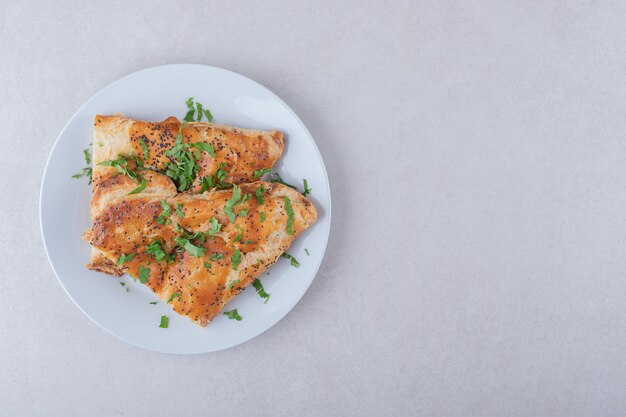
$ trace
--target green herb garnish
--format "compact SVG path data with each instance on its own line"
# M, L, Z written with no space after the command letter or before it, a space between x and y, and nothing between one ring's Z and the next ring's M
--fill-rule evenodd
M263 194L265 190L264 186L262 184L255 192L257 203L260 205L264 204L264 201Z
M299 262L296 259L296 258L286 252L281 255L282 257L290 260L291 266L296 267L296 268L300 266Z
M236 215L233 211L233 207L239 202L241 195L241 190L237 185L233 185L233 193L230 199L226 203L224 208L224 212L228 217L231 223L234 223Z
M137 183L139 183L139 177L135 172L128 168L129 161L134 159L139 166L139 161L136 157L132 156L126 157L128 156L118 155L118 159L105 161L98 163L98 165L103 166L108 166L113 167L121 174L127 176Z
M232 320L241 321L242 319L237 310L238 309L235 309L230 311L226 311L222 314L229 316L227 317Z
M218 221L218 220L213 217L211 217L209 221L209 229L207 232L209 236L213 236L220 232L220 230L222 226Z
M187 122L182 122L175 143L173 147L165 152L166 156L170 157L170 161L166 167L166 172L164 173L176 183L178 191L184 191L190 187L198 171L198 166L193 155L189 149L190 148L189 144L183 142L182 130L186 123Z
M123 254L119 257L118 258L116 263L119 267L120 266L124 263L128 262L132 260L135 254L133 253L131 253L127 255Z
M161 243L159 240L155 240L154 242L146 247L146 253L152 255L155 259L155 260L159 262L165 259L169 261L173 260L174 256L173 255L169 255L164 251Z
M202 257L205 253L205 248L197 246L191 243L189 239L185 237L176 237L174 240L178 245L193 256L198 257Z
M156 301L152 301L154 302L151 302L148 304L155 305L158 303Z
M285 204L285 211L287 212L288 218L286 229L286 230L289 235L293 235L294 233L292 227L294 219L294 214L293 209L292 209L290 200L287 196L283 196L283 200Z
M204 263L204 267L208 270L210 269L212 265L209 263L205 261Z
M308 184L307 179L303 179L304 192L303 190L302 194L303 196L307 196L313 190L309 188L308 189Z
M265 302L266 304L270 297L270 294L266 293L260 280L256 278L253 282L253 286L260 297L265 299L264 304Z
M230 283L228 289L229 287L229 290L233 288L234 286L240 282L240 279L236 279L236 280Z
M212 261L216 261L220 259L224 258L224 255L220 253L214 253L210 255L209 258Z
M285 182L280 175L281 174L275 173L273 173L270 177L270 182L283 184L293 189L297 190L297 187L291 184Z
M265 174L272 171L270 170L272 169L262 169L258 170L255 170L253 174L253 178L256 179L261 177Z
M148 160L149 156L148 146L144 140L145 136L143 136L138 139L143 152L144 159L147 160Z
M142 191L146 188L147 183L145 179L143 178L141 178L141 184L136 188L132 190L129 194L129 195L136 194Z
M205 109L201 103L197 102L194 108L194 101L192 97L191 97L185 102L188 110L183 120L190 122L194 122L194 117L197 111L197 121L200 122L203 115L206 117L207 121L212 122L213 118L211 112L207 109Z
M202 151L209 153L211 157L215 158L216 154L213 146L210 144L202 142L197 142L192 145L192 146Z
M306 254L308 255L306 256L310 256L308 249L304 248L306 249L304 249Z
M264 222L266 218L265 214L264 212L260 212L259 215L261 223L262 222Z
M163 315L161 318L159 327L162 328L168 328L169 324L169 321L168 316Z
M146 283L148 280L150 276L151 271L150 268L147 268L143 266L139 266L139 270L138 277L141 283Z
M181 295L181 294L177 292L173 292L167 301L167 303L170 303L174 298L179 297L179 300Z
M160 224L164 224L170 215L171 214L171 210L169 204L165 201L161 201L160 204L163 210L159 217L155 221Z
M93 173L91 166L89 166L91 163L91 156L88 148L87 148L83 150L83 153L85 162L88 166L82 169L80 173L79 173L72 175L72 178L76 178L77 179L87 175L89 184L91 184L92 180L92 171Z
M232 269L234 270L238 270L238 267L241 262L241 251L238 249L236 249L233 253L231 260L232 264Z
M235 225L235 227L238 232L238 233L234 239L233 238L233 242L236 242L241 240L242 238L243 232L241 228L239 226Z
M184 218L184 212L182 211L183 205L184 204L178 204L175 211L176 215L180 218Z

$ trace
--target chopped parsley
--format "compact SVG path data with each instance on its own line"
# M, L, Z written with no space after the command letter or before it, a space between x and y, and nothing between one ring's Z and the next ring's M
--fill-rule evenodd
M256 278L253 282L253 286L260 297L265 299L264 304L265 302L266 304L270 297L270 294L266 293L260 280Z
M294 233L293 229L292 229L294 218L294 213L292 208L290 199L286 196L282 196L285 204L285 210L288 216L287 227L286 225L286 230L289 235L293 235Z
M173 260L174 256L172 255L168 255L164 250L160 241L156 239L154 242L146 247L146 253L152 255L155 259L155 260L159 262L165 259L169 261Z
M204 108L202 104L196 101L194 108L194 101L192 96L185 102L188 110L183 120L189 122L193 122L195 114L197 113L197 120L195 120L199 122L202 120L202 116L205 116L208 122L213 122L213 117L210 111Z
M230 283L228 289L229 287L229 290L233 288L234 286L240 282L240 279L236 279L236 280Z
M304 192L303 190L302 195L305 196L306 196L311 193L312 190L309 187L308 189L308 184L307 179L303 179Z
M252 240L248 239L243 242L245 244L251 244L252 242Z
M256 200L257 198L257 203L260 205L264 204L264 201L263 194L265 190L264 186L262 184L255 192Z
M237 214L239 218L240 217L245 217L247 215L248 211L248 209L243 209Z
M213 217L211 217L209 221L209 229L207 232L209 236L213 236L220 232L221 226L222 226L219 222L218 220Z
M168 305L171 301L173 301L174 298L179 297L179 299L180 299L181 294L177 292L173 292L167 301Z
M310 256L308 249L304 248L306 249L304 249L306 254L308 255L306 256Z
M121 174L127 176L137 183L140 183L137 173L130 169L129 168L129 161L134 159L139 167L141 164L137 158L133 156L128 157L123 155L118 155L118 159L105 161L98 163L98 165L103 166L108 166L113 167Z
M78 179L84 176L88 177L89 184L91 184L92 180L92 168L90 167L91 161L91 156L88 148L87 148L83 150L83 153L85 162L88 166L82 169L79 173L72 175L72 178Z
M204 263L204 267L208 270L210 270L210 269L212 265L209 263L205 261Z
M224 255L220 253L214 253L210 255L209 258L212 261L216 261L220 259L224 258Z
M261 223L262 222L264 222L266 218L265 214L264 212L260 212L259 215Z
M293 189L297 190L297 187L291 184L285 182L280 175L281 174L275 173L273 173L270 177L270 182L283 184Z
M233 253L231 260L232 262L232 269L236 271L241 262L241 251L238 249L236 249Z
M241 321L242 319L237 310L238 309L236 309L229 311L225 311L223 314L227 316L228 316L228 318L232 320Z
M272 169L262 169L258 170L255 170L253 174L253 178L256 179L261 177L265 174L272 171L270 170Z
M234 239L233 238L233 242L241 241L243 233L242 229L239 226L235 225L235 227L238 232L238 233Z
M148 146L144 140L145 136L143 136L139 138L139 142L143 152L144 159L147 160L148 160L149 156Z
M183 205L184 204L178 204L175 211L176 215L180 218L184 218L184 212L182 211Z
M171 161L167 164L165 174L173 180L179 191L187 190L191 185L198 171L198 166L191 151L188 149L190 148L189 144L183 142L182 130L186 123L187 122L183 122L180 127L175 144L172 148L166 151L165 155L169 157Z
M169 204L165 201L161 201L160 204L163 210L161 214L156 220L156 222L160 224L164 224L166 220L170 220L167 218L171 215L171 210Z
M296 259L296 258L286 252L281 255L282 257L290 260L291 266L296 267L296 268L300 266L299 262Z
M122 253L123 254L119 257L118 258L116 262L117 265L120 266L124 263L128 262L132 260L135 254L133 253L126 255Z
M151 269L143 266L139 266L139 270L138 277L141 283L146 283L150 277Z
M129 288L126 286L125 282L120 282L120 285L124 287L126 292L129 292Z
M136 194L142 191L146 188L147 183L145 179L143 178L141 178L141 184L136 188L132 190L129 194L129 195Z
M168 316L163 315L162 317L161 315L160 323L159 327L162 328L168 328L169 324L169 320Z
M153 301L148 304L155 305L157 304L157 301Z
M226 203L224 207L224 212L228 217L231 223L234 223L236 215L233 211L234 206L238 203L241 197L241 190L237 185L233 185L233 192L231 197Z
M195 245L190 242L189 238L185 237L176 237L174 240L181 248L188 252L193 256L198 257L202 257L205 253L205 248Z
M210 144L202 142L197 142L192 145L192 146L202 151L209 153L211 157L215 158L216 154L213 146Z

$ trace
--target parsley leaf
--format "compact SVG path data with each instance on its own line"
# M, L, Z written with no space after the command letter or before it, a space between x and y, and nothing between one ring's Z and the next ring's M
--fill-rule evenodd
M308 184L307 179L303 179L304 192L303 190L302 195L305 196L306 196L311 193L312 190L309 187L308 189Z
M72 178L74 178L78 179L84 176L88 177L89 184L91 184L92 180L92 169L89 165L91 164L91 156L89 152L89 148L83 149L83 153L85 161L88 166L82 169L79 173L72 175Z
M236 230L237 228L238 233L234 239L233 238L233 242L241 241L243 232L241 228L239 226L235 225Z
M180 299L181 294L177 292L173 292L167 301L167 303L170 303L174 298L179 297Z
M156 301L153 301L148 304L155 305L158 303Z
M294 219L294 213L292 208L290 199L286 196L282 196L285 204L285 211L287 212L288 218L286 229L286 230L289 235L293 235L294 233L292 227Z
M134 257L135 253L131 253L127 255L123 254L119 257L118 258L116 262L117 265L120 266L124 263L131 261Z
M207 232L209 236L213 236L220 232L220 230L222 226L218 221L218 220L213 217L211 217L209 221L210 228Z
M139 266L139 270L138 277L141 283L146 283L148 280L150 276L151 271L150 268L147 268L143 266Z
M169 204L165 201L161 201L160 204L163 210L159 217L155 221L160 224L164 224L166 220L170 220L167 218L171 215L171 210Z
M129 160L135 159L136 163L139 160L135 157L131 156L118 155L118 159L105 161L98 163L98 165L103 166L107 166L114 167L120 174L125 175L132 179L135 182L139 183L138 175L135 172L128 168Z
M193 102L193 97L191 97L185 102L188 108L188 111L185 116L183 120L189 122L193 121L194 119L195 110Z
M283 184L293 189L297 190L297 187L291 184L285 182L280 175L281 174L275 173L273 173L270 177L270 182Z
M291 266L296 267L296 268L300 266L299 262L296 259L296 258L286 252L281 255L282 257L290 260Z
M210 255L209 258L212 261L216 261L220 259L224 258L224 255L220 253L214 253Z
M226 203L224 208L224 212L228 217L231 223L234 223L236 215L233 211L233 207L237 204L240 199L241 195L241 190L237 185L233 185L233 193L230 199Z
M253 174L253 178L256 179L261 177L265 174L272 171L270 170L272 169L262 169L258 170L255 170Z
M138 139L143 152L144 159L147 160L148 160L149 156L148 146L144 140L145 136L143 136Z
M212 265L209 263L205 261L204 263L204 267L208 270L210 269Z
M169 324L169 321L168 316L163 315L161 318L159 327L162 328L168 328Z
M229 316L227 317L232 320L241 321L242 319L237 310L238 309L235 309L230 311L226 311L222 314Z
M260 297L265 299L264 304L265 302L266 304L270 297L270 294L266 293L260 280L256 278L253 282L253 286Z
M229 287L229 290L233 288L234 286L240 282L240 279L236 279L236 280L230 283L228 289Z
M174 256L173 255L169 255L164 251L160 241L156 239L153 243L146 247L146 253L152 255L155 259L155 260L159 262L165 259L169 261L173 260Z
M180 218L184 218L184 212L182 211L183 205L184 204L178 204L175 211L176 215Z
M142 191L146 188L147 183L145 179L143 178L141 178L141 184L136 188L132 190L129 194L129 195L136 194Z
M211 112L207 109L203 108L202 104L197 101L194 108L194 101L192 96L185 102L188 109L188 111L185 116L183 120L193 123L195 114L197 111L197 120L199 123L204 115L210 123L213 119Z
M175 144L172 148L165 152L166 156L170 157L170 162L167 164L165 174L173 180L179 191L184 191L190 187L198 171L198 166L189 148L190 148L189 144L183 142L182 130L186 123L187 122L183 122L180 127Z
M197 246L191 243L189 239L184 237L176 237L174 240L178 245L193 256L198 257L202 257L205 253L205 248Z
M215 158L216 154L213 146L210 144L202 142L197 142L192 145L192 146L202 151L204 151L209 153L211 157Z
M265 214L264 212L260 212L259 215L261 223L262 222L264 222L266 218Z
M236 249L233 253L231 260L232 262L232 269L236 271L241 262L241 251L238 249Z
M306 254L308 255L306 256L310 256L308 249L304 248L306 249L304 249Z
M265 190L264 186L262 184L255 192L257 203L260 205L264 204L264 201L263 194Z

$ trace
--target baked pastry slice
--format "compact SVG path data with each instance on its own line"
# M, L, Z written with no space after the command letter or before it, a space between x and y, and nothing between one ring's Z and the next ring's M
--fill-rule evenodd
M177 182L167 184L168 192L200 193L210 189L254 181L265 171L270 169L282 154L284 147L283 133L274 130L268 131L239 128L205 122L191 122L182 124L176 117L170 117L161 122L150 122L130 119L122 115L105 116L97 115L94 122L92 188L94 195L108 193L101 183L113 177L120 177L116 181L124 181L120 173L129 172L135 176L135 187L144 186L144 193L157 191L164 186L162 178L154 184L150 183L164 173ZM94 247L88 268L120 276L124 272ZM174 157L184 146L183 159L187 158L188 164L182 164ZM92 221L95 216L94 205L92 200Z
M228 302L260 275L281 256L297 236L316 221L316 209L303 195L288 187L277 183L256 182L234 187L230 189L194 194L178 194L168 177L155 173L150 185L140 193L127 195L137 184L126 176L110 177L102 189L108 192L95 192L92 207L95 215L92 229L84 237L112 263L119 261L122 270L150 287L160 299L170 303L175 311L204 326L217 315Z

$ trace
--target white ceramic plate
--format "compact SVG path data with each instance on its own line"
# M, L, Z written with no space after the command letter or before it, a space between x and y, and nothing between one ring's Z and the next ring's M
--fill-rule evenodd
M330 228L331 202L327 174L319 151L311 135L296 114L277 96L261 85L243 76L220 68L198 65L167 65L148 69L131 74L113 83L96 94L75 113L61 132L51 152L44 173L40 197L40 217L43 239L48 257L59 282L76 305L97 324L122 340L147 349L163 352L184 354L210 352L234 346L255 337L271 327L287 314L301 298L315 277L324 255ZM70 178L85 166L82 151L91 143L94 114L122 113L133 118L148 120L161 120L171 115L182 118L186 113L185 99L193 97L211 110L217 123L249 128L282 130L287 140L285 152L275 168L287 182L302 185L302 179L306 178L312 191L310 198L318 210L318 221L297 239L288 251L300 261L300 268L291 267L287 259L282 258L261 279L266 291L272 295L266 305L250 286L228 305L227 309L237 308L244 320L234 321L221 314L204 329L177 314L163 302L151 305L158 298L147 288L126 275L120 279L85 269L90 255L90 246L81 240L81 235L90 224L89 214L90 188L85 177L79 180ZM161 315L169 315L169 329L158 328ZM125 282L128 292L119 282Z

